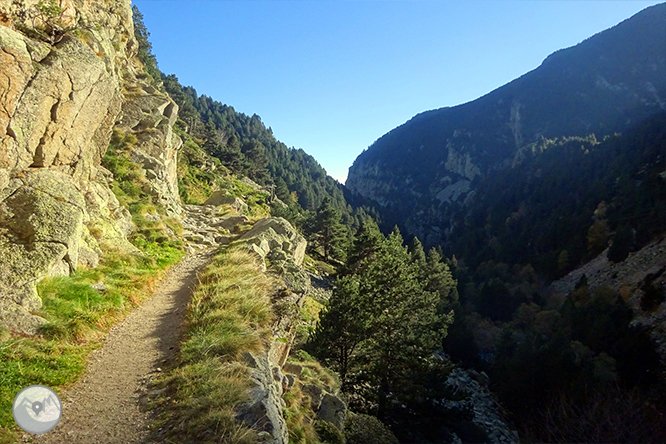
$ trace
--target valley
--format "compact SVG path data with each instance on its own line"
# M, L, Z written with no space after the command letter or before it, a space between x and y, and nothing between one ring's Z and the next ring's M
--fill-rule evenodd
M550 54L538 68L470 103L423 112L377 139L352 165L345 186L333 179L312 155L282 143L257 114L246 115L161 72L142 13L128 0L0 1L0 442L287 443L637 442L658 443L666 441L666 104L666 3L652 6L575 46ZM54 431L37 437L24 432L12 421L12 399L20 389L33 383L54 387L63 401L63 420Z

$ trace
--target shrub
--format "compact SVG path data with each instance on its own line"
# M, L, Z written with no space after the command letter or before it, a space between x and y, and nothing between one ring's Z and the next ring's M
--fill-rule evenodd
M345 437L341 431L337 429L337 427L331 423L327 421L318 420L314 422L314 427L317 434L322 441L323 442L329 444L345 444Z
M394 434L376 417L364 414L353 414L349 412L347 420L345 424L345 430L344 434L346 439L346 444L397 444L398 441Z

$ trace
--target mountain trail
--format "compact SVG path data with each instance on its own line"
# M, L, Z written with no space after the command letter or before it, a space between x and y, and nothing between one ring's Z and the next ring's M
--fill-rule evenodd
M53 431L36 437L33 442L40 443L148 443L148 413L141 411L140 400L152 376L171 364L175 357L183 330L183 322L187 306L197 281L197 272L213 259L215 249L208 248L186 256L179 264L171 270L152 296L120 323L112 328L102 348L92 352L88 358L86 374L76 384L61 395L63 405L61 422Z

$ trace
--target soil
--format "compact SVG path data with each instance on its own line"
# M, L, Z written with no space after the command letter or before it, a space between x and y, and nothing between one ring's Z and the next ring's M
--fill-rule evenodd
M187 306L197 281L197 272L211 260L214 254L214 248L197 251L185 257L180 264L173 268L159 286L152 297L134 311L123 321L112 328L102 348L92 352L88 359L86 375L73 386L61 394L63 416L61 421L53 431L35 437L35 443L120 443L124 444L149 442L148 417L150 413L142 411L140 404L151 377L172 364L178 350L178 344L183 332L183 322Z

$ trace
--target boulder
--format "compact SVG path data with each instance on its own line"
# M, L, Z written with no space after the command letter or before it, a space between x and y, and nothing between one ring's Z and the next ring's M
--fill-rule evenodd
M241 199L237 197L229 196L227 190L218 190L213 193L204 203L204 205L213 205L217 206L226 205L230 205L235 211L240 212L246 212L248 208L247 204Z
M294 229L288 221L282 218L271 218L262 219L256 222L252 229L241 236L240 240L246 241L247 245L263 259L272 250L281 250L290 255L296 265L301 265L303 260L307 243L305 239Z
M282 375L278 367L271 367L266 354L256 355L246 351L244 357L249 367L253 386L248 395L249 400L238 407L236 415L237 419L243 422L253 429L260 433L264 432L265 442L273 444L287 444L289 435L287 427L282 412L285 404L281 397L282 393Z
M262 191L265 189L247 177L243 177L241 180L241 182L257 191Z
M47 170L42 170L13 181L11 194L3 193L0 203L0 298L3 302L0 314L0 323L7 328L34 334L36 328L43 321L31 319L31 312L41 307L41 301L37 295L35 284L48 274L57 275L67 274L76 269L83 230L85 201L74 185L70 176Z
M225 230L233 231L236 226L244 224L250 220L246 216L242 215L227 215L219 218L214 222L212 222L209 226L216 228L227 229Z
M301 384L301 391L309 397L311 402L311 409L316 412L319 410L323 399L327 393L323 391L320 387L310 384Z
M285 377L287 387L289 388L293 387L296 381L297 377L296 375L290 374L286 374Z
M321 420L327 421L335 425L338 429L342 431L345 423L347 413L347 408L344 402L336 396L326 392L321 401L321 404L317 413L317 418Z

